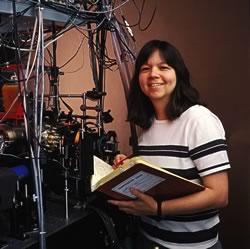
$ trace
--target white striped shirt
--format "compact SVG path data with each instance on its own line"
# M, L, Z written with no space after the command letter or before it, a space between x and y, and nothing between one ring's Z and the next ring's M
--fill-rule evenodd
M230 168L224 129L218 117L205 107L199 105L195 105L186 110L180 117L173 121L163 120L155 120L150 128L143 133L139 140L138 147L138 154L151 162L190 180L200 183L201 177L225 170ZM171 216L160 219L157 217L142 217L141 221L142 229L146 236L150 239L168 248L179 249L197 249L208 248L212 246L217 242L219 221L218 210L209 210L205 212L189 215Z

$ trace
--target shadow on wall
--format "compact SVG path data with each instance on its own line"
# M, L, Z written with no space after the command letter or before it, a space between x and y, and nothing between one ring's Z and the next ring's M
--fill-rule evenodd
M249 249L250 225L250 184L249 180L250 172L250 118L247 122L238 124L228 137L229 155L231 164L231 168L229 172L229 205L221 212L221 241L225 249L237 249L235 248L245 249Z

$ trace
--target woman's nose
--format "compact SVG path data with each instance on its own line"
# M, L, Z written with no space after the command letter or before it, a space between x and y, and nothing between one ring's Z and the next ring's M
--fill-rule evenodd
M159 77L159 73L157 69L155 68L151 68L150 73L150 77Z

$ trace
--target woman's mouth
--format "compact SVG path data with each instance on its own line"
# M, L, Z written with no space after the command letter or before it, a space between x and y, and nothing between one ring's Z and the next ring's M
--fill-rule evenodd
M151 83L150 82L149 87L155 88L153 87L158 87L164 85L164 83Z

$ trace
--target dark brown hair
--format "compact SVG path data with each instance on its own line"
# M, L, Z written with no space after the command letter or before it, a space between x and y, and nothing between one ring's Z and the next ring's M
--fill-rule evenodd
M128 121L132 122L141 127L146 129L150 127L155 116L154 108L149 98L144 94L140 88L139 83L139 75L141 66L144 65L155 50L159 50L166 63L174 69L176 73L177 81L176 86L171 96L170 101L166 107L166 113L169 119L173 120L177 118L187 109L193 105L198 104L202 104L199 98L199 94L197 90L191 85L189 72L180 53L174 46L169 43L165 41L153 40L148 42L143 46L138 55L135 64L134 74L133 75L128 96Z

